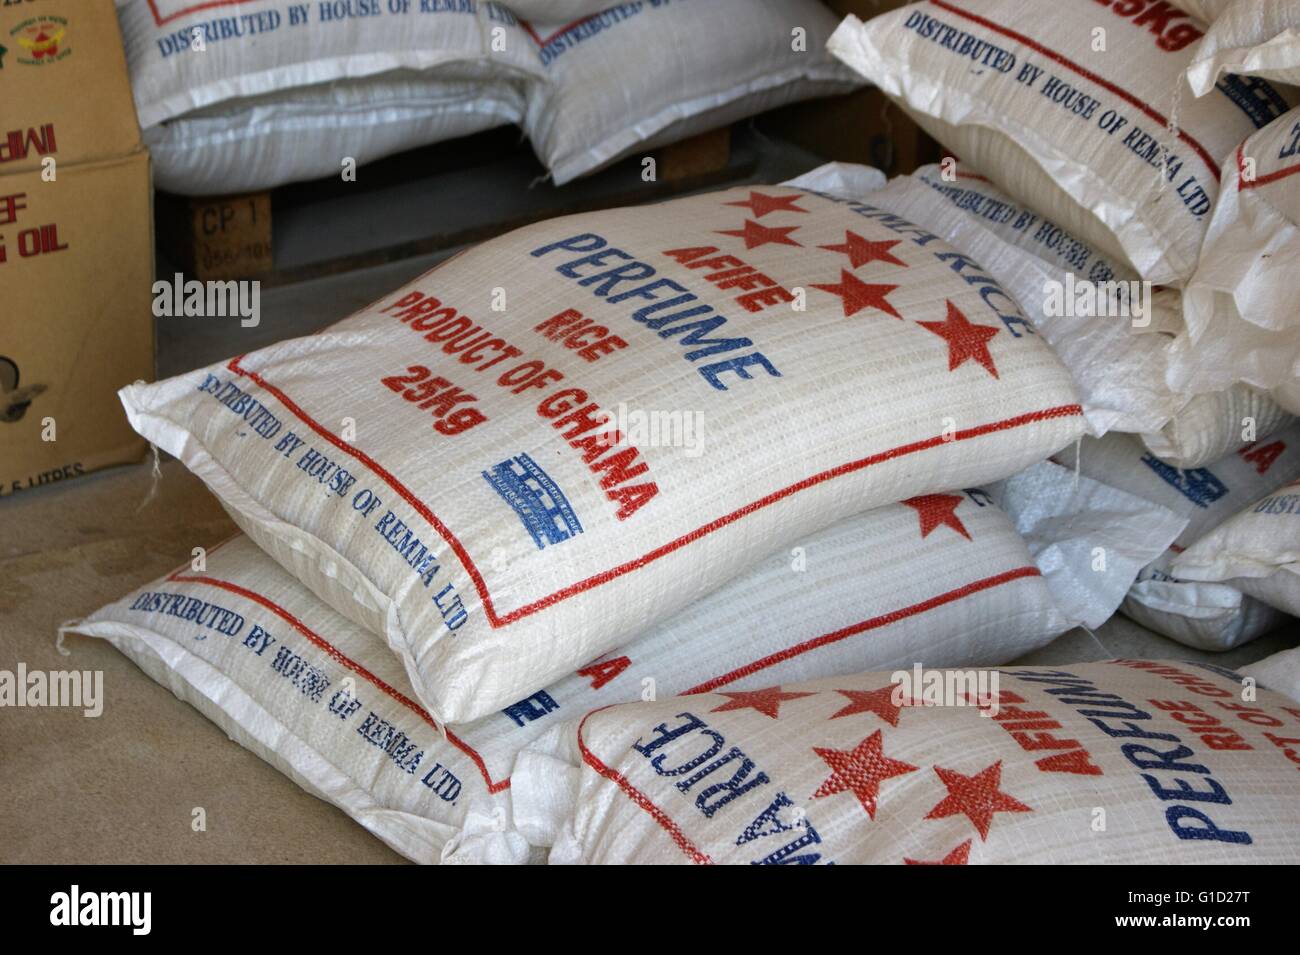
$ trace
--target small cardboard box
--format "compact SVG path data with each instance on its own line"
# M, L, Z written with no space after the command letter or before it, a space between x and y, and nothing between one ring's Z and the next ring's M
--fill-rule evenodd
M31 0L0 8L0 237L0 496L141 458L145 444L130 428L114 393L124 384L153 377L153 223L149 157L141 142L114 5L110 0Z

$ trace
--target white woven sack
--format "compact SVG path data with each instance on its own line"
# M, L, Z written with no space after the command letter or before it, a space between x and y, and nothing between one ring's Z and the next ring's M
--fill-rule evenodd
M246 538L241 536L208 551L203 571L186 566L63 628L110 641L148 674L214 722L234 740L280 770L312 794L337 806L399 853L415 861L524 862L529 847L517 833L510 832L509 786L489 779L473 750L453 733L445 737L413 695L400 663L382 642L329 609Z
M536 23L549 23L568 24L575 20L592 15L615 5L608 0L505 0L505 4L521 18Z
M1096 630L1111 618L1144 568L1163 554L1189 523L1185 516L1152 501L1089 478L1053 461L1044 461L989 488L991 498L1004 508L1028 547L1061 614L1072 624ZM955 665L918 657L928 665ZM1003 657L1004 663L1018 658Z
M1292 85L1300 83L1300 6L1293 0L1234 0L1208 29L1187 72L1189 85L1198 97L1210 92L1223 74L1247 75Z
M1300 731L1300 710L1295 701L1265 689L1245 703L1240 677L1212 666L1145 661L1113 661L1047 669L1009 667L992 676L974 671L873 672L740 693L719 693L607 708L557 731L520 756L512 782L516 821L554 839L551 863L805 864L855 863L940 864L1289 863L1300 853L1300 779L1288 741Z
M286 5L274 0L134 0L118 8L140 125L146 128L216 103L398 70L424 71L449 81L514 82L536 77L538 69L529 39L512 13L495 3L407 4L395 12L394 5L378 3ZM299 9L307 12L306 22L299 21Z
M1225 181L1208 230L1200 263L1183 296L1187 331L1174 344L1169 373L1171 387L1191 393L1219 390L1238 380L1271 391L1278 403L1293 413L1300 413L1300 324L1295 315L1295 278L1300 269L1300 179L1300 109L1294 109L1242 143L1225 163Z
M535 150L558 185L601 168L637 149L647 150L798 100L846 92L862 83L825 51L825 43L835 26L835 17L816 0L675 0L671 3L625 3L568 26L527 25L546 78L531 87L526 127Z
M1300 425L1243 447L1205 468L1183 470L1158 460L1134 436L1111 434L1100 440L1086 439L1080 444L1079 467L1083 474L1159 504L1188 518L1188 524L1167 553L1143 570L1121 609L1127 616L1150 628L1197 649L1225 650L1252 640L1280 622L1281 615L1226 584L1185 581L1175 576L1171 570L1173 559L1248 503L1300 476ZM1074 454L1066 452L1058 457L1066 465L1074 464Z
M875 192L885 185L888 180L884 173L873 167L860 164L843 162L827 162L783 183L788 186L831 195L842 199L865 200L868 195Z
M1262 81L1233 78L1210 99L1177 101L1182 78L1202 29L1167 6L1163 16L1145 17L1143 4L1105 5L1089 0L1059 0L1049 16L1026 17L1021 0L929 0L880 15L865 24L850 15L831 38L828 48L894 98L932 135L974 168L1111 259L1128 261L1143 278L1158 284L1183 284L1192 274L1218 190L1220 160L1240 140L1287 110L1296 100L1296 91L1273 89ZM1171 135L1166 128L1176 111L1178 130Z
M476 247L315 337L289 341L160 383L127 387L121 394L134 427L202 476L248 533L335 608L388 639L406 663L420 697L442 722L465 721L501 707L609 650L778 549L862 510L899 499L1003 478L1069 444L1083 429L1068 373L990 278L956 271L957 255L932 234L877 209L779 187L730 190L654 206L598 212L540 223Z
M1233 4L1236 0L1168 0L1169 4L1190 14L1204 23L1211 24L1219 17ZM1152 15L1158 15L1158 11L1154 11ZM1155 6L1154 2L1148 6Z
M1207 534L1173 561L1172 571L1184 580L1226 581L1258 599L1294 616L1300 616L1300 482L1294 482L1258 500Z
M1198 394L1185 404L1159 431L1143 433L1141 437L1148 450L1162 460L1179 468L1197 468L1217 461L1242 444L1243 433L1253 433L1261 440L1291 426L1296 419L1277 404L1267 392L1239 383L1223 391Z
M1278 652L1260 661L1241 668L1241 674L1256 679L1259 684L1300 701L1300 647Z
M144 138L152 157L155 187L184 195L223 194L269 189L286 183L338 175L347 159L361 165L410 148L455 138L522 120L524 104L523 88L518 84L444 80L395 70L378 76L295 89L218 104L145 130Z

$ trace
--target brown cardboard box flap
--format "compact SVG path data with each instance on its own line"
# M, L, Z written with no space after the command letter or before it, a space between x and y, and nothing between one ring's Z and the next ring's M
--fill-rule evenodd
M121 386L153 376L152 251L152 215L149 156L143 149L118 159L60 167L55 182L44 181L39 170L0 177L0 291L4 304L0 317L0 495L48 483L109 465L139 459L145 446L129 426L115 393Z
M58 166L125 155L140 149L141 139L114 3L109 0L29 0L0 7L0 175L40 168L47 156L56 159Z

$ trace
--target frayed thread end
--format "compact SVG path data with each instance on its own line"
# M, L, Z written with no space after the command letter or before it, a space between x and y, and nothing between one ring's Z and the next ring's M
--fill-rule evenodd
M147 494L137 507L135 512L139 513L143 510L156 498L159 486L162 479L160 453L157 446L150 441L150 447L152 455L152 466L150 476L150 486Z

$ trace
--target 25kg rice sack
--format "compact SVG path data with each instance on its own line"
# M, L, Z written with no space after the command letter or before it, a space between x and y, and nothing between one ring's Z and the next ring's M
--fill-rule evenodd
M1249 503L1300 476L1300 427L1294 427L1244 446L1206 468L1180 469L1159 460L1132 436L1112 434L1098 441L1086 438L1082 443L1079 464L1081 473L1155 502L1189 518L1189 522L1168 553L1143 570L1121 609L1130 618L1177 641L1205 650L1225 650L1246 643L1281 622L1283 616L1227 585L1183 580L1172 569L1174 558ZM1074 455L1067 451L1059 457L1066 465L1073 463Z
M995 671L874 672L746 692L709 694L603 709L557 731L520 756L512 784L516 817L554 839L551 863L764 864L1128 864L1293 863L1300 852L1300 704L1268 689L1250 697L1237 674L1199 664L1120 660L1047 669L1013 667Z
M1293 0L1235 0L1211 25L1197 49L1187 74L1189 85L1198 97L1210 92L1223 75L1255 76L1285 84L1300 84L1300 6Z
M523 88L517 84L440 80L405 71L394 71L374 77L325 84L224 102L147 129L143 134L153 161L155 187L184 195L253 191L340 173L344 157L362 165L415 146L452 139L521 120L524 108Z
M309 792L338 807L400 854L419 862L433 862L461 847L461 861L523 862L529 851L521 835L508 833L510 789L487 781L472 749L452 733L446 737L414 698L401 666L382 641L332 611L242 535L209 551L202 572L187 566L128 595L64 629L110 641L150 676L218 725L232 739L280 770Z
M1173 561L1172 572L1185 580L1226 581L1269 605L1295 616L1300 616L1300 482L1292 482L1257 501L1207 534Z
M1181 284L1191 277L1219 188L1220 160L1242 139L1288 110L1296 102L1297 92L1255 79L1226 78L1211 98L1175 102L1202 28L1161 0L1106 5L1092 0L1059 0L1049 15L1028 17L1020 0L927 0L879 16L865 24L850 15L831 38L829 49L898 101L934 137L998 185L1112 259L1128 261L1143 278L1159 284ZM1177 133L1166 130L1176 109Z
M1225 180L1210 224L1200 262L1183 298L1187 331L1174 343L1169 374L1171 386L1191 393L1218 390L1239 380L1270 391L1279 404L1293 413L1300 413L1300 322L1296 316L1296 276L1300 270L1300 187L1300 109L1295 109L1243 142L1225 162Z
M815 0L675 0L671 3L620 3L594 16L560 27L526 24L545 77L531 88L526 127L536 152L559 185L596 170L637 149L647 150L798 100L846 92L862 83L825 51L825 42L835 27L835 17Z
M406 663L418 695L441 722L466 721L500 708L614 648L784 546L872 506L1006 477L1068 444L1082 432L1081 412L1067 372L992 278L930 233L882 210L781 187L730 190L659 205L594 213L539 223L476 247L319 335L282 343L157 384L127 387L121 394L133 426L202 476L246 532L337 610L385 637Z

